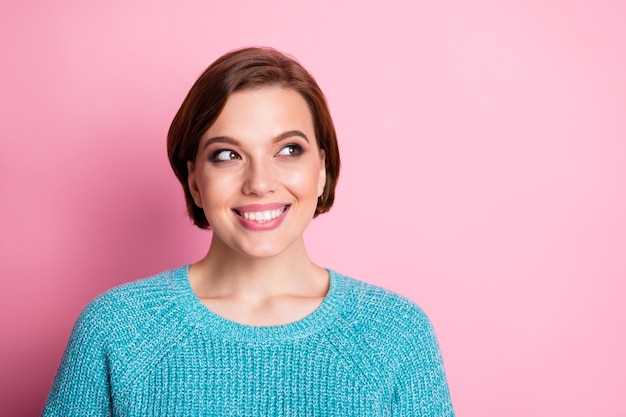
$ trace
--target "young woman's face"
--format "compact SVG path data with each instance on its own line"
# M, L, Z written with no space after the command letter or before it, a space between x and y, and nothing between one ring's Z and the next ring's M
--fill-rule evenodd
M326 177L324 155L318 147L311 114L304 98L294 90L278 88L264 88L239 91L231 95L219 117L203 136L194 163L189 165L189 184L195 202L204 212L216 238L240 253L253 257L265 257L277 255L302 239L302 233L314 215L318 197L323 193Z

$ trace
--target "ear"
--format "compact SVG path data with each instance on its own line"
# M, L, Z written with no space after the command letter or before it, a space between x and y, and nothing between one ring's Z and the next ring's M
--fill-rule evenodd
M324 191L324 190L326 183L326 171L325 156L325 152L324 150L320 150L320 170L318 178L318 197L321 197Z
M187 179L188 186L192 196L195 203L198 207L202 208L202 201L198 187L196 175L194 171L194 166L193 161L187 161L188 178Z

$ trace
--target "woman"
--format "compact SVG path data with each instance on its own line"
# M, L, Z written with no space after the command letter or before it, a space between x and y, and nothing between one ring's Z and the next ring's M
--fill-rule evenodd
M45 409L44 416L370 416L453 416L453 412L439 349L429 320L415 304L390 292L322 268L309 260L302 234L311 219L331 208L339 170L339 156L334 127L322 92L307 71L293 59L270 48L248 48L227 53L212 64L194 84L173 121L168 136L168 152L172 168L183 186L189 215L197 227L214 231L208 254L198 262L114 289L92 301L76 323Z

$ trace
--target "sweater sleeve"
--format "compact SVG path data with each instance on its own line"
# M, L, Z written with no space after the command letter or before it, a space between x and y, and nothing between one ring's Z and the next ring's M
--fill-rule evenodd
M96 300L85 309L78 319L74 327L57 373L43 412L42 417L72 417L77 416L103 417L112 415L110 399L110 393L107 354L105 339L106 330L103 322L104 314L102 307Z
M411 310L405 313L406 323L409 327L405 329L406 339L398 344L398 368L394 393L393 409L392 416L397 417L413 416L428 417L453 417L454 413L451 400L443 363L438 344L433 328L427 316L416 305Z

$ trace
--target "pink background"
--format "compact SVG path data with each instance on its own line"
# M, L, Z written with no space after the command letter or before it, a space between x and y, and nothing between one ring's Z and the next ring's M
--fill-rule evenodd
M314 222L306 234L311 254L318 263L409 296L427 311L438 333L458 416L626 416L626 6L621 1L389 1L365 4L361 1L117 1L107 2L65 1L3 2L0 11L0 197L0 319L0 413L7 417L39 414L75 318L90 299L110 287L198 259L208 247L210 234L194 230L185 216L182 194L166 160L165 137L170 121L193 81L213 59L232 48L253 44L271 45L294 55L314 74L328 98L337 126L344 165L335 208Z

